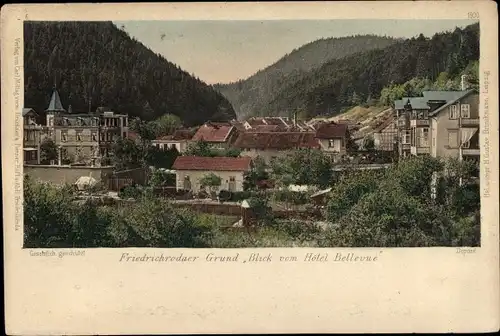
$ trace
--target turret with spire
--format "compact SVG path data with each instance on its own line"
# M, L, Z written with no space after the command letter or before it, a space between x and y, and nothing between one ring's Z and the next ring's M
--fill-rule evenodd
M46 110L47 125L50 126L52 125L52 121L55 115L58 115L62 113L66 113L66 111L63 106L58 92L56 87L54 87L54 88L50 102L48 107Z

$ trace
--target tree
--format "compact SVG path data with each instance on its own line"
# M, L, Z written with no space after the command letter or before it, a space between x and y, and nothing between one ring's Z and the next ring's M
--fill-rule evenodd
M143 148L131 139L125 138L120 138L114 142L112 146L112 151L113 155L111 159L113 164L118 170L125 169L129 169L141 167L144 163L144 157Z
M162 187L166 185L171 185L169 186L175 185L176 179L175 175L170 173L168 173L161 169L154 169L149 180L149 185L154 188L161 187Z
M219 176L213 173L209 173L201 178L200 180L200 184L203 188L205 187L209 187L211 193L215 193L216 189L220 187L222 182L222 178Z
M45 138L42 142L40 146L40 163L43 164L49 164L53 160L57 162L58 158L58 152L59 150L57 146L54 141L50 138Z
M181 127L181 121L179 117L175 115L169 114L165 114L153 122L156 124L156 135L157 137L174 134L173 133L174 131Z
M318 186L322 188L328 186L332 177L332 169L330 159L324 153L319 150L304 149L300 149L290 153L284 157L281 157L271 161L271 177L283 187L286 187L291 184L306 185L311 185Z
M154 167L159 168L171 169L172 166L176 159L180 154L176 148L177 147L173 147L166 150L162 150L155 146L150 146L147 150L147 155L146 160L147 164Z
M213 154L212 147L209 143L203 140L200 140L189 145L185 153L186 156L196 156L209 157L214 156Z
M59 187L46 183L39 183L35 181L29 176L25 175L23 184L24 196L23 206L24 210L24 247L29 248L45 248L68 247L69 237L71 230L72 214L74 210L74 206L72 203L74 196L73 188L66 186Z
M253 190L257 189L257 184L261 181L269 179L269 174L267 171L267 166L264 159L258 155L252 162L252 166L250 170L244 173L244 177L243 186L244 190Z

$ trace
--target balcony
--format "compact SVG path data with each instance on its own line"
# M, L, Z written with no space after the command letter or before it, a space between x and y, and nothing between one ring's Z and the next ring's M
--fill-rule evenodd
M409 143L401 143L400 146L402 150L410 150L411 146Z
M429 126L429 124L430 124L428 119L414 119L410 121L410 126L412 127Z
M468 118L462 118L464 119L460 119L460 126L463 127L478 127L480 123L479 120L479 118L470 119Z
M468 155L475 156L479 156L480 154L480 149L464 149L466 148L462 149L462 155L464 156Z
M430 148L428 147L421 147L411 146L410 154L411 153L413 155L426 154L430 154Z

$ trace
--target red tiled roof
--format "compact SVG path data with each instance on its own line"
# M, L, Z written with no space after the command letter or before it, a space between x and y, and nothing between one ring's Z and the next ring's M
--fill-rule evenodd
M197 131L192 138L193 141L198 141L203 140L209 142L224 142L227 138L234 126L229 123L216 123L210 122L212 123L207 123L201 126Z
M209 157L187 156L179 156L175 161L172 167L175 170L196 170L219 171L246 171L250 169L251 161L251 157Z
M348 132L348 126L345 124L339 124L332 122L328 123L320 124L316 131L316 137L320 139L328 139L342 137L346 137Z
M259 125L254 127L250 130L253 132L271 132L284 131L285 129L285 127L281 125Z
M315 134L311 132L269 132L265 133L261 132L248 132L240 134L235 142L234 147L242 149L277 149L281 150L301 148L319 148L319 144L315 137Z
M167 135L159 137L155 140L164 141L173 141L190 140L193 136L195 132L191 129L180 129L175 131L172 135Z
M251 118L245 121L252 127L260 126L262 125L266 125L266 124L263 119L264 118L253 118L255 117Z

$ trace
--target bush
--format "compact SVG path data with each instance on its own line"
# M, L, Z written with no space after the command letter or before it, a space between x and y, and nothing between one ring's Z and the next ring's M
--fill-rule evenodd
M242 191L238 192L232 192L230 197L230 201L233 202L240 202L244 200L248 199L254 195L255 193L256 192L248 191Z
M232 193L230 191L224 190L220 190L218 196L219 200L222 201L227 201L231 200Z
M121 189L118 195L120 198L125 199L131 198L135 199L139 198L142 194L142 191L135 185L128 185L130 186L125 186L125 187Z

